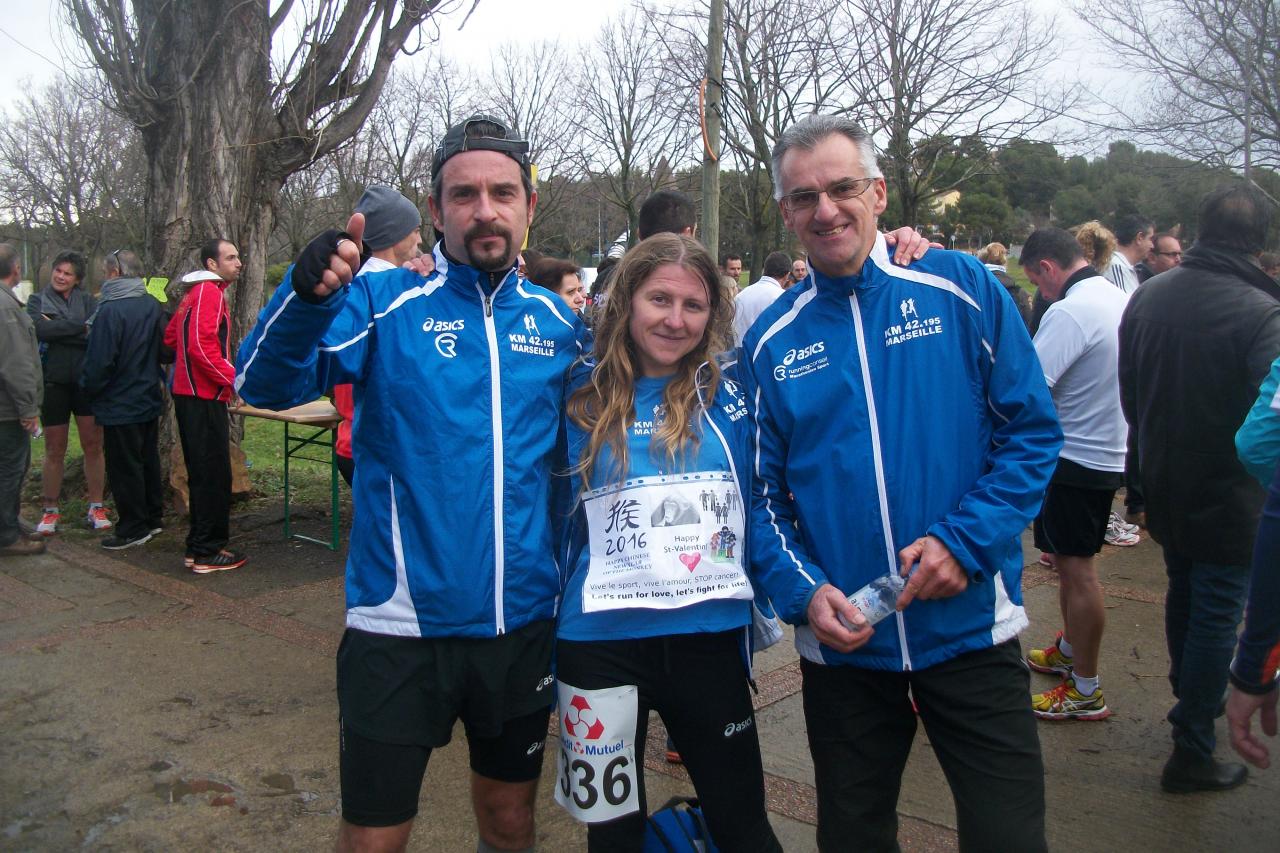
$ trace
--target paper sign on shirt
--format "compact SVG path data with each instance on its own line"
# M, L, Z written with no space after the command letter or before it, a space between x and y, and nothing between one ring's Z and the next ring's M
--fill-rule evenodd
M578 820L590 823L605 821L636 812L639 808L634 747L636 728L638 695L634 685L588 690L557 682L560 746L558 758L558 782L555 792L555 800Z
M673 609L712 599L752 599L753 593L742 567L744 516L741 496L730 473L713 471L637 478L622 486L598 489L588 493L584 501L590 541L590 565L583 587L583 612L595 612L636 607Z

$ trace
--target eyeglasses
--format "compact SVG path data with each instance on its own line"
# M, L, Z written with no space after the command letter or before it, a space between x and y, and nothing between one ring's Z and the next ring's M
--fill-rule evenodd
M853 199L864 193L874 182L875 178L845 178L831 184L823 190L801 190L782 196L779 202L790 212L812 209L818 205L821 196L824 192L833 202Z
M112 259L112 268L123 274L123 267L120 258L120 254L125 250L121 249L116 249L107 256Z
M1153 254L1160 256L1177 258L1181 258L1183 253L1181 251L1167 252L1153 251Z

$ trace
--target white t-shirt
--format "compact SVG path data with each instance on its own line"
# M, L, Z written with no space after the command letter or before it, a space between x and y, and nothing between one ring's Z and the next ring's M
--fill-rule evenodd
M735 315L733 323L735 346L741 346L745 335L756 318L778 298L785 292L774 278L763 275L761 279L745 288L735 298Z
M1105 276L1111 283L1126 294L1134 292L1140 285L1135 266L1118 250L1113 253Z
M356 274L361 275L381 271L396 269L396 265L380 258L370 256Z
M1064 435L1061 457L1095 470L1119 472L1125 469L1127 426L1121 407L1118 380L1118 330L1128 297L1109 281L1097 275L1077 282L1046 311L1033 341L1055 404Z

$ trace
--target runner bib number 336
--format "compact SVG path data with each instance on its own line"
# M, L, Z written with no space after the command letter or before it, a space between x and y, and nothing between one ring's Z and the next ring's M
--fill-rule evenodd
M635 812L639 809L636 775L634 744L637 714L637 688L630 685L586 691L557 681L559 723L561 736L558 760L558 782L555 793L555 800L578 820L589 823L605 821Z

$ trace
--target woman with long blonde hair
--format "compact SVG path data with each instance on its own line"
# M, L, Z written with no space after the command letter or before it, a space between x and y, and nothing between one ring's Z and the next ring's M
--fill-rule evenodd
M761 536L750 536L750 438L744 402L716 364L715 355L730 347L734 303L706 249L689 237L660 233L640 243L620 261L595 332L594 361L580 367L566 408L569 457L577 499L569 527L557 650L561 756L557 800L588 825L589 850L641 850L645 831L644 750L649 710L658 710L674 739L699 796L711 837L723 851L781 851L765 811L762 766L748 684L753 597L752 564L773 559Z

